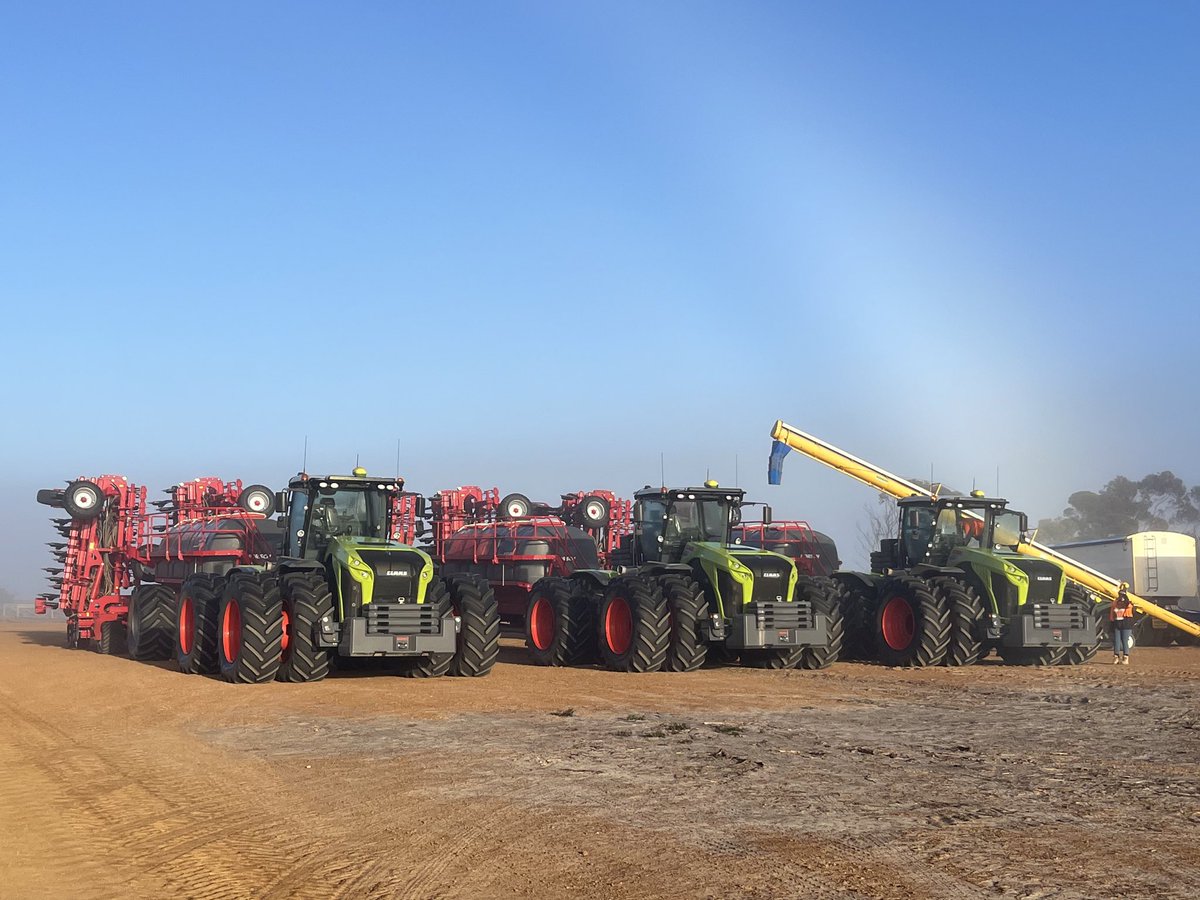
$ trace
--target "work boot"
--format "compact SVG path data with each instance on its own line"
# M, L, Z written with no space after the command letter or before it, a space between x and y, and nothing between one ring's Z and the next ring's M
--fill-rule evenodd
M1129 663L1129 656L1124 656L1121 661L1123 665L1128 665Z
M1119 664L1120 664L1122 658L1118 655L1114 655L1113 663L1114 665Z

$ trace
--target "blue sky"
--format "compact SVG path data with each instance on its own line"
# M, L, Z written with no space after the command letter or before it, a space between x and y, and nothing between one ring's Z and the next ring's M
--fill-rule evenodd
M306 434L311 468L392 467L398 437L409 485L423 491L476 482L546 497L599 485L625 492L657 478L661 452L669 481L734 480L775 504L776 515L804 517L839 540L845 560L861 563L855 528L871 492L794 456L780 488L765 487L769 427L779 417L901 473L995 486L1035 516L1058 513L1070 492L1167 468L1200 483L1196 399L1200 221L1200 66L1193 48L1200 17L1194 4L938 3L355 3L61 4L5 4L0 12L0 295L7 334L1 366L6 424L2 585L24 594L38 586L49 511L32 502L35 490L77 475L119 471L154 488L207 473L279 485L298 468Z

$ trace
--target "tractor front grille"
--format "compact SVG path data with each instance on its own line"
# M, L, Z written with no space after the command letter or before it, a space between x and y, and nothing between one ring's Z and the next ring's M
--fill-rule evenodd
M1029 588L1026 603L1057 603L1059 597L1062 577L1062 570L1057 566L1044 560L1022 559L1015 563L1028 577Z
M442 631L442 620L433 604L397 603L383 603L373 602L363 607L363 615L366 619L366 634L395 635L439 635Z
M743 613L755 616L757 629L769 631L788 629L807 629L815 627L815 617L813 607L810 601L797 600L792 602L756 601L745 606Z
M424 565L424 559L418 554L409 551L387 550L376 550L372 551L359 551L362 558L374 571L372 601L394 601L415 603L419 577Z
M1089 611L1078 603L1050 603L1026 604L1026 610L1032 615L1034 627L1050 629L1088 629L1094 626Z
M793 565L790 560L773 555L764 554L760 556L738 556L739 561L748 567L753 575L751 603L769 603L789 600L789 587Z

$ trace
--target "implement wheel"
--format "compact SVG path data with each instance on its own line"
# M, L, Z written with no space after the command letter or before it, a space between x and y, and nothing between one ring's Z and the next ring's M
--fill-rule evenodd
M86 480L79 480L70 483L63 493L62 506L72 518L78 521L90 521L98 517L103 512L105 497L101 489L93 482Z
M962 666L974 664L980 657L982 646L979 635L984 613L983 603L976 590L969 584L953 577L946 576L929 579L929 583L948 614L949 630L949 643L941 664L947 666Z
M322 573L297 573L284 576L280 586L282 636L280 662L276 677L279 681L303 683L323 680L328 673L330 662L328 649L316 646L315 635L321 621L324 617L333 615L332 594Z
M175 646L176 658L180 671L186 674L211 674L216 672L218 667L217 653L218 619L224 579L219 576L210 574L197 574L186 579L181 587L178 601L176 637Z
M633 672L654 672L661 668L666 658L670 636L668 610L654 579L634 574L615 578L606 588L598 611L597 632L601 658L607 668L614 671Z
M95 644L96 651L104 655L115 655L122 656L127 653L127 635L126 624L119 622L105 622L100 629L100 635Z
M401 674L407 677L416 678L438 677L446 675L450 670L455 653L438 653L407 659ZM439 612L443 625L443 629L454 629L453 611L448 591L444 582L439 578L435 577L426 591L425 603L433 605Z
M879 584L874 625L879 661L889 666L916 667L936 665L942 661L948 648L950 627L947 611L924 580L912 576L898 575L886 578Z
M176 598L174 592L163 584L142 584L134 590L130 597L127 624L128 653L131 658L142 661L170 659L175 641Z
M498 609L493 590L487 579L476 575L458 575L446 579L453 609L460 618L460 628L457 646L450 669L450 674L465 677L477 677L489 674L499 655L500 622Z
M797 580L796 599L810 600L814 613L826 615L829 640L825 646L808 646L802 648L798 667L805 669L824 669L839 659L844 638L842 610L839 601L839 586L830 578L799 575Z
M669 637L667 653L663 667L664 671L681 672L695 671L705 664L708 653L708 644L702 637L701 623L708 615L708 602L702 585L689 575L669 575L659 579L660 588L669 613Z
M233 683L262 683L274 680L280 664L283 632L281 605L278 586L274 579L259 573L234 573L228 579L222 591L218 624L218 659L220 676L226 681Z
M504 520L510 520L528 517L531 513L533 505L529 498L522 494L514 493L505 496L500 502L499 517Z
M258 484L252 484L241 491L236 502L238 507L247 511L259 513L268 518L275 512L275 495L268 487Z
M1090 646L1077 644L1070 646L1058 661L1059 665L1076 665L1084 663L1094 658L1099 649L1099 644L1104 635L1104 629L1107 613L1107 609L1098 604L1090 593L1078 585L1071 583L1064 588L1063 601L1079 603L1090 611L1096 636L1096 643Z

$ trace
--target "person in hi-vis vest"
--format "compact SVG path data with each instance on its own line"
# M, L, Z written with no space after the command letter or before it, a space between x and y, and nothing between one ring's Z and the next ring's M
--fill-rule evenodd
M1133 623L1135 609L1127 594L1128 586L1127 582L1121 582L1116 600L1112 603L1109 613L1109 619L1112 624L1113 634L1114 664L1128 664L1133 645Z

